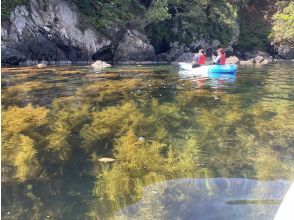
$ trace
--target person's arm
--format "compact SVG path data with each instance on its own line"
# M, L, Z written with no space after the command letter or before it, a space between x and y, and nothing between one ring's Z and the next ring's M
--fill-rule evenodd
M214 63L219 64L221 56L219 54L216 58L214 55L213 59Z
M193 56L193 61L198 62L200 57L199 54L195 54L194 58Z
M215 63L216 57L215 55L212 55L212 59L213 63Z
M216 63L217 57L214 55L212 55L212 62L215 63Z

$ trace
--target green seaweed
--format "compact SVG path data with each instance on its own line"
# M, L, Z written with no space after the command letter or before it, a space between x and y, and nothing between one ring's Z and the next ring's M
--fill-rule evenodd
M147 67L138 68L145 71L142 75L136 75L137 67L132 67L133 72L127 73L127 67L124 67L121 75L118 69L115 74L93 74L90 70L82 80L76 71L57 68L68 82L59 81L58 73L52 75L55 86L61 89L66 85L65 93L57 91L56 99L49 101L47 108L29 105L24 107L6 106L2 108L2 177L4 183L33 184L33 189L37 181L45 179L40 177L46 175L46 181L40 182L38 187L42 186L41 190L31 190L27 195L18 197L29 200L36 210L25 214L25 205L15 202L13 206L19 207L18 216L35 215L37 219L46 216L61 218L67 218L77 205L84 208L79 218L115 218L114 213L121 208L139 201L146 192L145 188L160 182L164 186L164 181L183 178L199 178L228 177L255 178L259 180L293 179L293 136L294 132L293 107L291 100L291 87L285 85L284 79L274 72L261 74L253 81L264 82L257 88L251 88L241 91L216 89L204 80L205 86L201 86L194 80L180 80L172 75L151 74ZM52 87L52 82L43 82L45 70L36 71L36 81L7 86L2 91L12 103L18 102L12 97L23 97L32 91ZM53 205L44 203L43 197L38 195L41 191L48 191L53 198L63 198L64 194L83 202L69 206L63 201ZM144 207L141 211L143 216L158 218L157 214L149 212L154 208L162 209L161 201L154 201L144 196ZM185 201L186 197L179 192L171 201ZM213 195L214 187L207 182L208 196ZM103 157L116 159L110 163L98 161ZM78 186L80 181L89 184L81 190ZM78 182L69 184L67 178L72 178ZM21 74L19 69L14 72L16 78ZM164 187L157 192L159 196L164 192ZM257 90L256 98L251 96ZM38 98L33 93L31 99Z
M16 170L14 175L11 175L11 178L16 178L17 180L22 182L39 176L41 174L40 171L42 169L38 160L37 155L38 151L35 145L35 141L27 135L27 131L31 129L37 128L44 125L48 123L47 119L48 109L42 107L38 107L34 108L31 104L23 108L11 106L6 110L2 112L2 161L4 166L8 166L12 165Z

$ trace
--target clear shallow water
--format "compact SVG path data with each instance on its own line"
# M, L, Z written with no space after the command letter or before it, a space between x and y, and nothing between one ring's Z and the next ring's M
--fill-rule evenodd
M272 219L280 202L294 177L294 110L293 105L294 95L293 63L281 63L265 66L241 67L236 77L226 76L195 77L179 76L177 66L125 66L113 68L101 74L97 74L87 67L78 66L58 67L49 67L45 69L19 68L2 68L2 219L107 219L111 218L146 219L197 219L233 219L237 216L241 219ZM114 158L115 162L101 162L100 158Z

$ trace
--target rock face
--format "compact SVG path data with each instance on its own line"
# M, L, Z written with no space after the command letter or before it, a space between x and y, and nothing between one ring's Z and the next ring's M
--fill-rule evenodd
M154 47L150 44L147 38L142 34L134 30L127 30L122 40L119 42L115 52L114 59L114 61L118 62L118 61L122 62L127 61L148 61L155 60L155 51Z
M2 60L3 64L18 64L24 61L23 56L25 57L25 60L44 61L87 61L91 60L94 53L102 47L110 44L110 40L89 26L83 30L78 27L80 26L78 9L73 5L64 0L55 0L47 1L46 5L41 1L35 0L31 0L30 6L17 6L10 16L10 21L2 24L2 32L1 37L3 46L9 49L4 49L4 54L2 54ZM11 57L18 57L12 59Z
M186 53L190 51L189 47L183 44L181 44L178 42L174 42L170 44L171 49L169 51L160 57L161 56L156 56L158 57L165 60L165 61L170 62L174 61L178 58Z
M213 40L207 41L203 39L199 40L196 40L190 44L189 45L183 44L177 41L170 44L170 48L167 52L159 54L156 55L156 57L157 61L161 61L174 62L172 61L179 62L191 62L193 57L192 53L193 54L196 53L201 48L205 50L207 55L207 57L211 56L212 51L215 51L220 44L221 43L217 40Z
M176 62L192 62L194 54L190 52L189 53L185 53L178 57L175 61Z
M104 46L98 50L97 50L95 54L93 54L92 59L94 60L111 61L113 60L114 55L114 51L115 47L112 45L106 45L108 46Z
M258 63L262 63L260 62L264 61L265 57L260 55L259 55L255 57L255 62Z
M278 54L278 56L284 59L289 60L294 59L294 45L288 45L285 44L277 46L277 49L276 47Z
M6 46L1 46L1 62L5 64L16 65L20 63L25 61L26 59L26 57L20 52L14 49L5 47Z

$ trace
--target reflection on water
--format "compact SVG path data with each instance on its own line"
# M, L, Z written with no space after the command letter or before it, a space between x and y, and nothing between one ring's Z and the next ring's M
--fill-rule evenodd
M1 215L3 219L99 219L147 216L162 219L194 219L199 215L203 219L221 218L239 216L240 219L271 219L288 185L294 178L294 120L292 63L268 65L261 67L240 67L237 75L213 75L192 77L179 75L176 66L126 66L111 68L99 74L84 66L52 67L43 69L29 68L2 68L2 208ZM175 206L182 211L175 214ZM241 183L243 191L236 190ZM223 206L232 208L223 210Z
M236 74L213 73L203 74L196 74L198 75L191 74L191 71L185 71L181 70L180 72L179 70L179 78L185 80L190 80L195 83L196 88L200 88L208 86L213 89L222 89L231 85L235 82L236 78Z
M186 219L220 219L245 219L256 219L263 220L273 219L282 200L290 185L288 181L259 181L242 178L211 178L207 179L184 179L172 180L151 185L144 187L142 199L138 203L125 207L116 214L117 219Z

